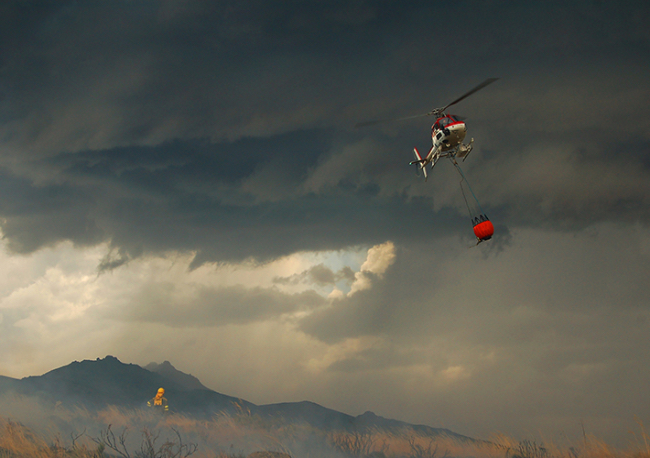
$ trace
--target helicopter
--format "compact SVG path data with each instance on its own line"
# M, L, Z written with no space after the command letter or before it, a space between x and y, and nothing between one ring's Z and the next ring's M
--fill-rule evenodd
M463 162L472 150L474 138L468 144L463 143L467 132L467 128L463 117L446 113L447 109L494 82L499 78L489 78L442 108L436 108L429 112L418 115L399 118L365 122L357 124L357 128L386 122L399 121L429 116L435 116L436 120L431 129L432 141L432 146L424 159L415 147L413 151L415 158L409 165L416 165L418 173L422 171L426 181L428 177L426 166L430 163L432 170L440 158L449 158L452 162L461 177L460 185L477 240L477 245L492 238L494 231L494 226L482 209L478 200L471 189L456 159L460 158Z
M432 146L427 155L423 158L416 147L413 151L415 158L409 165L416 165L419 171L423 172L426 181L428 177L426 166L431 163L431 170L440 158L449 158L455 161L455 158L460 158L464 161L472 150L474 139L464 145L467 128L463 117L446 113L447 109L490 84L498 80L498 78L489 78L442 108L436 108L429 112L418 115L399 118L365 122L357 124L357 128L388 122L405 120L428 116L436 116L436 120L431 129L432 134Z

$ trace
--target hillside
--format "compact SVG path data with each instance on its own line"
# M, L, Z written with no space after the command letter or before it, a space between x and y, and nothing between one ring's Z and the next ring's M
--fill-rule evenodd
M396 420L387 419L368 412L357 417L333 410L308 401L258 405L208 389L195 377L177 370L170 362L166 361L161 364L151 363L143 368L137 365L123 363L113 356L107 356L103 359L87 360L72 363L38 376L31 376L19 380L0 376L0 394L13 392L23 395L36 397L45 405L79 406L91 410L99 410L111 405L126 408L140 408L146 406L146 402L153 397L159 387L164 387L171 411L199 418L211 418L215 414L249 412L254 415L286 423L305 424L321 430L336 430L357 431L375 428L396 431L407 429L429 436L448 436L460 439L470 439L448 430L421 425L413 425Z

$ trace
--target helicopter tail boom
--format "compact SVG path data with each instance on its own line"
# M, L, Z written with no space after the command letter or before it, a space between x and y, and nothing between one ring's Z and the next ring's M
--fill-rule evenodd
M432 146L426 158L426 162L431 163L432 170L441 156L441 143L437 142Z

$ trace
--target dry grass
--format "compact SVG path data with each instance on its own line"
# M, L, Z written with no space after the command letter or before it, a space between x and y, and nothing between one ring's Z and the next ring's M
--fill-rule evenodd
M290 455L295 458L449 458L453 457L518 458L650 458L650 443L643 424L638 420L639 430L634 443L626 450L615 449L593 437L585 436L578 444L561 446L549 442L539 443L529 440L517 441L505 435L498 435L487 441L459 440L451 436L426 436L409 429L390 432L375 429L352 432L336 431L325 432L308 426L265 420L248 412L241 412L237 415L220 414L209 420L202 420L176 414L161 417L146 410L130 410L110 407L95 414L81 409L58 411L26 426L18 422L0 418L0 458L20 457L31 458L69 457L90 458L117 456L132 458L181 458L185 456L212 458L243 458L256 451L272 451L277 457Z
M61 458L65 457L76 458L98 458L102 456L102 447L90 448L85 444L80 444L76 443L76 438L72 439L69 448L63 447L57 439L49 443L28 428L16 422L0 418L0 457L7 458L19 457L30 458Z

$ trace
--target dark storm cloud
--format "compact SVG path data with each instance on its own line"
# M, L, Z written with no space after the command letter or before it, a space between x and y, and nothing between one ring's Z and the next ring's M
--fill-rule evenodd
M638 222L649 223L647 209L650 204L650 170L631 155L626 157L625 152L615 157L590 158L580 149L567 150L560 147L547 147L515 157L507 158L503 157L480 163L482 167L481 180L500 180L500 184L489 188L482 186L481 193L487 196L487 203L508 202L508 210L500 214L513 224L534 225L551 228L573 229L585 227L599 221Z
M91 3L80 6L75 3L14 2L7 6L6 20L26 27L9 24L6 30L13 31L5 47L4 86L8 95L8 122L5 126L5 135L11 143L30 150L30 154L51 154L61 150L74 151L135 143L155 143L172 138L201 136L235 139L245 135L267 135L291 130L306 125L322 125L326 117L342 110L345 77L354 73L355 57L369 52L370 46L386 20L387 10L381 19L375 18L376 6L363 4L303 2L119 2L112 3Z
M29 252L59 240L70 240L78 244L96 243L102 240L110 241L116 252L102 264L106 268L121 265L124 260L144 254L176 249L197 251L195 265L208 261L244 259L250 257L265 259L309 249L334 249L355 244L378 243L388 238L407 239L429 236L435 222L453 227L462 224L462 218L452 212L433 213L427 198L409 198L405 195L379 196L377 184L355 182L356 168L316 193L299 189L315 165L316 158L325 153L327 135L317 132L297 133L265 140L245 140L232 144L217 145L204 142L175 142L155 147L135 147L57 156L34 164L34 169L43 168L54 171L57 183L40 186L6 171L2 196L5 234L16 251ZM242 182L268 167L279 172L268 174L269 192L258 196L242 190ZM404 227L400 221L419 220L417 227ZM313 148L306 154L300 149L308 142ZM275 164L279 161L286 165L280 171ZM282 198L268 199L276 193Z
M9 142L34 154L159 142L177 137L238 138L243 135L263 136L309 126L354 124L349 115L385 115L387 110L424 108L435 102L442 104L460 88L475 81L476 66L483 72L511 71L519 60L519 70L545 66L564 58L562 65L572 65L576 53L587 53L593 60L606 53L610 65L647 48L648 35L643 24L648 8L635 5L628 16L618 13L629 8L585 2L513 5L509 2L459 2L445 6L444 18L432 2L283 2L118 1L89 3L11 2L5 7L3 84L7 98L7 122L4 133ZM436 34L426 33L433 26Z
M537 5L502 2L455 2L444 7L432 2L175 1L57 2L5 2L0 63L0 157L4 168L2 230L13 250L27 253L66 239L83 246L110 240L113 249L100 268L112 268L142 254L176 250L197 250L196 263L252 257L266 259L302 250L336 249L392 239L400 242L460 231L463 217L457 182L438 170L428 184L417 183L406 167L412 145L426 148L429 120L351 132L349 127L365 119L423 112L444 104L490 75L503 78L457 107L469 117L470 136L477 136L477 148L466 164L487 212L504 228L543 224L548 227L579 228L610 219L647 223L648 170L648 51L650 39L645 23L649 7L630 2L547 2Z
M60 185L50 184L43 186L35 186L28 180L17 176L6 170L0 170L0 193L4 196L0 200L0 212L3 216L2 231L9 244L9 248L20 253L28 253L45 246L51 246L62 240L71 240L78 245L93 245L103 240L105 235L89 215L93 210L95 203L90 195L92 191L86 187L66 184Z

